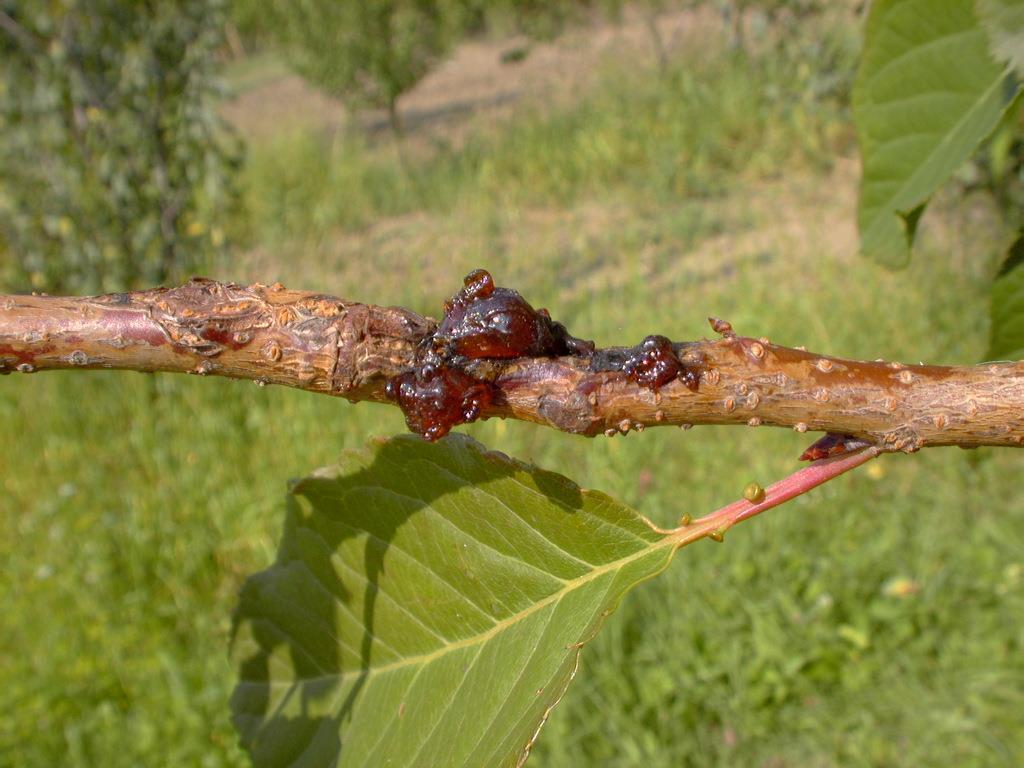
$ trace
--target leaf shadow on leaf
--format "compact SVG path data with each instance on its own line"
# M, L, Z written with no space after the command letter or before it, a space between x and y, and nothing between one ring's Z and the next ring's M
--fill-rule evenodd
M398 477L408 465L410 450L423 451L421 439L410 435L379 442L372 462L345 475L321 471L296 482L290 489L282 538L274 565L246 579L233 620L232 639L240 679L231 700L232 717L243 744L257 766L336 765L342 762L342 725L351 715L372 667L378 594L392 540L403 524L442 496L474 485L456 474L445 475L444 482L415 482L405 479L416 491L402 494L404 507L399 514L378 515L373 508L357 511L341 508L344 495L369 488L391 493L395 488L382 486L381 478ZM529 468L539 491L568 512L583 508L581 489L557 474ZM347 540L365 535L361 567L366 585L359 596L339 580L336 559ZM524 466L497 452L479 452L485 482L518 474ZM341 644L334 631L345 614L359 617L362 630L357 652L343 658ZM321 515L334 501L333 525L311 528L300 498L316 506ZM286 660L294 678L283 695L273 690L271 666ZM461 435L451 435L429 450L453 453L476 441ZM298 636L283 629L298 624L307 629ZM355 679L339 703L343 682L355 675ZM363 525L358 518L364 513L369 524Z
M909 263L909 253L913 246L919 222L924 211L930 199L930 198L923 201L908 211L895 211L901 222L905 237L908 256L907 261ZM902 266L906 266L905 262Z
M985 361L1008 360L1017 360L1024 356L1024 232L1020 232L1010 248L993 282L990 303L990 336L989 347L985 357Z
M1016 237L1016 239L1009 249L1005 260L998 271L996 278L1004 277L1024 265L1024 231Z

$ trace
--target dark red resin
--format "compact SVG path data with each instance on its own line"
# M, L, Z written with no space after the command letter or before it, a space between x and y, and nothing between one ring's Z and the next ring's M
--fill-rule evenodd
M476 378L460 369L432 363L426 363L410 371L396 376L388 382L386 392L389 397L396 400L403 412L409 429L430 441L434 441L446 435L454 426L476 420L483 409L493 401L495 389L493 384Z
M47 345L35 348L30 351L18 350L9 345L0 345L0 357L12 357L20 364L34 365L36 356L48 353L54 349L53 345ZM3 364L0 360L0 369L3 369Z
M199 334L202 339L230 349L236 351L247 345L248 341L239 341L239 337L234 333L223 328L208 324L201 329ZM246 335L246 339L251 338Z
M575 338L544 309L535 310L517 291L496 287L490 274L481 268L465 276L463 288L444 304L445 315L435 333L423 340L414 368L393 378L387 385L387 395L399 403L410 429L431 441L446 435L453 426L474 421L502 395L490 381L468 372L469 363L478 360L511 360L522 357L547 357L574 356L587 358L593 371L622 371L629 380L656 392L677 379L694 392L699 386L701 365L685 365L676 355L670 340L663 336L648 336L635 348L596 351L593 342Z
M806 449L798 459L802 461L815 461L825 458L837 456L867 447L869 443L851 435L834 433L829 432Z
M622 365L622 369L629 380L655 391L678 379L692 390L696 390L699 382L699 372L683 365L676 355L668 338L658 335L652 335L645 338L631 353Z
M491 276L486 270L476 270L465 277L463 289L445 303L445 315L433 338L434 349L471 359L508 359L526 356L553 356L569 354L586 354L593 351L593 344L571 337L561 324L553 322L545 309L536 310L516 291L495 286Z
M476 270L465 277L463 288L444 304L445 315L434 334L424 341L415 368L393 378L387 385L387 395L398 402L411 430L432 441L446 435L453 426L474 421L501 394L491 382L468 373L466 367L473 359L509 360L525 356L592 355L594 343L572 337L562 324L552 321L546 309L535 310L514 290L496 287L490 274L484 270Z

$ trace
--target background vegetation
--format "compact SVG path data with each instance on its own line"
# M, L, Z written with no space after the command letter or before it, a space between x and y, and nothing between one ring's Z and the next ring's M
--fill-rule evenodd
M232 172L238 160L236 147L215 113L218 85L214 70L225 21L225 4L219 0L179 0L157 3L128 3L117 0L79 0L74 2L0 3L0 132L0 278L13 288L96 292L181 278L222 252L225 240L221 223L233 202Z
M230 260L200 258L215 277L305 286L436 314L465 272L482 265L579 333L605 344L632 343L651 331L685 339L706 334L705 315L726 316L739 331L848 356L969 364L986 350L988 292L1010 216L973 176L928 208L910 273L893 274L855 256L856 163L848 105L858 39L856 9L842 5L821 14L746 8L741 46L719 8L664 6L654 17L667 56L660 66L647 6L624 8L617 21L585 10L549 42L511 37L486 22L450 61L397 101L407 130L400 162L382 113L345 111L288 74L273 40L236 20L237 41L202 49L203 66L224 65L238 96L217 106L247 144L238 203L208 221L222 228ZM547 725L530 765L1017 765L1024 756L1024 632L1024 533L1016 452L947 450L883 459L732 533L724 547L704 543L683 551L668 573L633 593L584 655L577 683ZM166 376L55 374L7 377L0 386L0 513L5 584L0 591L0 765L245 765L225 705L235 680L225 649L239 585L271 560L280 531L283 484L376 435L404 430L397 410L230 382ZM766 481L789 471L808 437L779 431L701 428L589 441L502 421L467 428L485 444L609 492L665 525L734 499L749 480ZM4 173L0 211L20 210L41 228L53 181L14 206L23 189ZM20 257L18 230L2 219L0 259ZM3 128L0 157L28 157L19 133ZM58 282L75 261L53 249L42 272ZM491 67L493 83L476 91L467 61ZM24 84L27 76L6 56L3 82Z

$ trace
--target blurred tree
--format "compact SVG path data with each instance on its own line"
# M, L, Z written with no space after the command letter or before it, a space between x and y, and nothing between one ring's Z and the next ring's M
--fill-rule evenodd
M232 182L240 147L213 111L218 88L215 75L225 13L222 0L38 0L32 3L0 0L0 276L6 287L69 291L114 290L181 279L224 248L223 232L215 223L235 200Z
M241 51L235 50L236 46L228 40L234 54L249 54L264 48L273 47L275 38L273 21L276 17L268 0L230 0L228 4L228 35L230 36L232 28L238 36L238 47Z
M555 37L570 25L581 23L598 16L618 19L626 4L626 0L462 0L464 21L467 29L474 32L486 30L500 34L520 33L534 39L548 40Z
M398 98L413 86L451 49L463 27L463 0L377 0L362 2L327 0L272 0L264 5L264 26L286 50L293 66L307 80L354 107L371 106L387 109L390 124L396 135L401 135L401 121L397 106ZM240 7L252 5L241 1Z

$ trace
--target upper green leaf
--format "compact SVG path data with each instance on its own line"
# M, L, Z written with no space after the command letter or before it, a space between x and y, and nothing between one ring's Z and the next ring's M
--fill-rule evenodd
M1013 95L1014 86L1009 71L990 56L987 36L977 20L973 0L877 0L872 6L867 25L864 51L854 90L854 110L862 156L863 173L858 214L862 252L890 266L903 265L909 257L919 215L932 194L993 129Z
M1021 234L1011 248L1008 255L993 285L991 299L991 333L988 360L1017 360L1024 359L1024 234Z
M982 24L989 36L993 54L999 59L1009 62L1014 68L1018 76L1024 77L1024 0L976 0L977 8Z
M583 491L567 480L486 451L469 438L454 435L435 445L407 436L379 443L371 450L345 456L339 466L317 472L292 487L283 541L275 564L246 582L236 618L234 649L241 677L232 702L235 722L256 765L415 766L493 766L522 764L545 718L573 677L581 645L591 638L628 588L666 568L676 544L635 512L599 493Z

